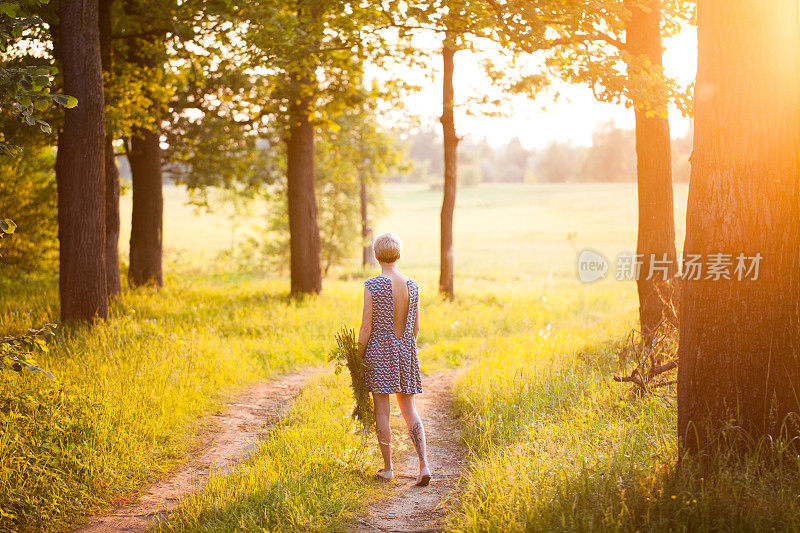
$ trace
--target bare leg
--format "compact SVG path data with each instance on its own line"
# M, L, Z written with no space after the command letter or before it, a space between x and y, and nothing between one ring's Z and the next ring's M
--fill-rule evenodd
M386 479L391 479L393 475L393 468L391 456L391 443L390 412L389 394L373 393L373 399L375 408L376 430L378 442L384 463L384 469L377 474Z
M418 455L419 461L420 473L417 479L418 484L424 476L430 477L430 471L427 462L427 454L424 428L416 408L413 394L407 394L397 393L399 405Z

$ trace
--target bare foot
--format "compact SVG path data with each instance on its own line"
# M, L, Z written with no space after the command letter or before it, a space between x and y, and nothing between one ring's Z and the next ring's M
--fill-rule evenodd
M431 476L430 471L427 465L421 469L418 477L416 481L415 486L426 487L430 482Z
M385 470L387 469L381 469L376 473L376 477L384 481L391 481L393 478L393 470L391 469Z

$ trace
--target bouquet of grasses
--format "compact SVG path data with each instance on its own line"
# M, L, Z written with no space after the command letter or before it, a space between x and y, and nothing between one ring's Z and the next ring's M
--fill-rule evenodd
M335 374L340 374L346 365L350 373L352 393L355 401L355 406L351 416L360 422L365 432L374 429L374 408L372 398L366 387L365 378L366 372L370 370L370 366L358 354L358 342L353 329L343 326L335 338L336 346L329 355L329 361L334 362Z

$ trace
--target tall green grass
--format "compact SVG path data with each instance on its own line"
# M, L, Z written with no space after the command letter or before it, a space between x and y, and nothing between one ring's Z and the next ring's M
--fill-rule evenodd
M232 245L223 214L194 217L182 191L167 186L165 217L166 272L172 272L163 291L126 291L112 306L110 321L93 328L59 327L52 352L37 362L56 376L53 382L7 374L0 375L0 529L62 529L130 494L142 483L165 474L186 456L203 416L252 383L299 367L322 364L342 323L354 328L359 322L363 278L373 275L349 266L333 271L321 295L300 301L289 300L286 279L263 280L226 271L232 264L209 260ZM399 232L406 245L401 268L419 281L422 299L420 345L421 369L430 373L497 356L537 342L548 342L557 331L574 330L576 337L603 320L633 310L636 295L632 284L601 282L585 288L574 279L575 246L592 246L612 255L635 242L635 188L631 185L587 187L523 185L496 185L462 190L455 222L457 273L455 302L441 301L437 295L437 216L441 193L411 187L387 189L390 213L381 227ZM57 283L53 278L32 276L0 282L0 334L18 331L58 319ZM214 230L206 236L191 230L201 222ZM594 209L590 218L572 215Z
M30 376L0 375L0 509L0 528L61 529L129 494L140 484L165 474L186 456L203 415L217 409L224 400L252 383L295 368L323 363L334 344L333 336L343 323L353 328L359 323L362 289L359 281L328 281L322 295L298 301L287 298L287 280L260 280L240 274L168 278L164 290L124 292L112 307L110 320L95 327L59 327L52 351L37 362L56 376L52 383ZM522 293L475 290L450 303L436 296L434 283L422 280L422 327L419 340L422 371L435 372L502 349L495 341L510 336L545 336L561 323L591 324L617 309L630 307L630 301L613 290L575 290L563 292L546 284L536 291ZM57 288L53 281L35 279L25 283L2 282L0 301L3 334L58 319Z
M450 532L505 531L798 531L800 525L800 460L791 447L777 443L769 451L766 443L741 458L722 442L714 458L701 465L685 456L679 466L674 405L652 396L642 398L629 393L630 389L609 380L616 367L616 353L630 323L617 319L592 330L565 330L536 343L507 339L502 349L478 362L457 380L457 405L462 417L470 464L461 481L462 492L447 525Z
M343 308L356 310L360 293L333 287L323 297L296 302L285 297L284 283L231 277L185 280L171 279L158 295L148 291L126 292L113 306L111 319L93 328L59 327L51 352L37 362L56 376L53 381L7 373L0 375L0 529L58 529L104 507L147 480L162 476L184 457L191 445L201 416L218 408L225 399L249 384L295 368L323 362L330 347L330 334L340 323ZM0 313L7 318L2 327L9 332L57 318L57 310L47 303L56 300L55 287L49 282L29 286L4 285Z

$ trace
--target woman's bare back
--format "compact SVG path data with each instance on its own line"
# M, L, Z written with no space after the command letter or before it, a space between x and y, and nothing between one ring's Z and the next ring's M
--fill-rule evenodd
M393 317L393 329L394 333L399 339L404 333L409 311L409 295L408 282L409 278L397 272L395 273L382 274L382 276L388 278L392 283Z

